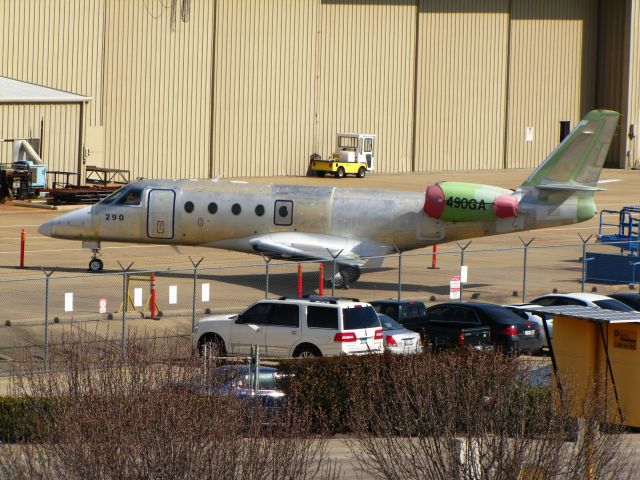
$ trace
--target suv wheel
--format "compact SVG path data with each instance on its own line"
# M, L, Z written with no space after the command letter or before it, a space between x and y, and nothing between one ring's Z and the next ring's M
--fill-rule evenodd
M201 356L207 355L207 357L211 357L226 356L226 351L225 345L223 339L217 335L206 335L199 341L199 352Z
M300 347L294 354L294 357L301 358L319 357L322 356L318 349L314 347L310 346Z

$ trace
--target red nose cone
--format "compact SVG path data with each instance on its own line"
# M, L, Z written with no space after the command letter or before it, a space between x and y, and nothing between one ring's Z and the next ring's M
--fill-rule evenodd
M427 186L424 205L423 209L426 215L437 219L441 217L445 208L445 195L443 190L438 184Z
M508 195L501 195L496 197L494 201L493 208L495 215L499 218L507 218L516 216L518 211L518 199L512 196Z

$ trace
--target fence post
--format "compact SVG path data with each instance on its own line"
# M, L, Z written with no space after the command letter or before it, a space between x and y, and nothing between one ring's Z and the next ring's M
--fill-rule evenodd
M586 263L590 260L586 258L586 246L589 241L593 235L589 235L586 239L579 233L579 236L582 242L582 269L581 288L581 292L584 292L586 279Z
M519 238L524 247L523 281L522 292L522 303L526 303L525 296L526 298L527 276L527 266L528 248L531 243L536 239L532 238L526 243L520 236Z
M195 314L197 281L197 271L198 267L204 259L202 256L198 262L194 262L190 255L189 259L194 269L193 282L192 308L192 327L191 332L194 333L195 321Z
M336 260L341 253L342 253L343 249L341 249L338 253L334 255L329 249L326 249L329 254L332 258L333 268L333 274L331 282L332 286L332 297L335 297L335 288L336 268Z
M318 292L319 290L319 296L324 296L324 264L320 262L319 267L319 287Z
M125 335L126 331L126 314L128 303L127 280L127 276L129 271L135 262L131 262L126 269L118 260L118 264L122 271L123 278L122 285L122 299L123 303L122 314L122 330L121 347L123 355L125 355L126 341Z
M41 269L45 276L45 303L44 318L45 322L44 341L44 351L45 368L48 372L49 366L49 357L48 334L48 318L49 296L49 281L51 276L54 272L53 270L47 271L41 267Z
M262 255L262 257L265 262L265 294L264 298L266 299L268 298L269 286L269 264L272 259Z
M398 279L397 296L397 300L400 301L401 300L402 286L402 253L403 252L398 249L397 248L398 258Z
M470 245L473 241L469 241L466 245L462 246L459 242L456 242L460 250L460 267L464 266L464 255L466 250ZM460 295L459 302L462 302L463 298L463 283L461 280L460 285Z
M20 268L24 268L25 245L26 237L24 227L21 230L20 252Z

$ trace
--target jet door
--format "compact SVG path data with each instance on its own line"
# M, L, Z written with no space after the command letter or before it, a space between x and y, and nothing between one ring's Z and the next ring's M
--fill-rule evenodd
M149 192L147 206L148 204L147 223L147 234L149 238L170 239L174 236L175 193L173 190L163 189L154 189Z

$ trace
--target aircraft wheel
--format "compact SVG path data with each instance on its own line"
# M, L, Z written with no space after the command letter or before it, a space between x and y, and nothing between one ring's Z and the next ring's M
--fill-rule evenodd
M97 258L93 258L89 263L89 271L94 272L99 272L103 270L103 261Z
M335 173L335 177L338 178L344 178L346 174L345 171L346 170L342 167L338 167L338 168Z
M324 177L326 173L326 171L318 170L315 171L315 172L318 177Z
M366 170L365 167L361 167L358 169L357 176L359 178L364 178L366 174Z
M357 281L360 277L361 273L360 268L356 267L348 267L342 270L345 272L348 278L348 282L353 282Z

